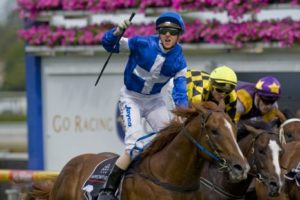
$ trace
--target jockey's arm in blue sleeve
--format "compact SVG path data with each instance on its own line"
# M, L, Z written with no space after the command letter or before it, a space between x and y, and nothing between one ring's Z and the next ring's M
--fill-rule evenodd
M187 96L186 83L187 83L185 73L186 75L187 70L188 69L184 68L175 75L173 83L174 85L172 95L173 100L176 107L188 107L188 100Z

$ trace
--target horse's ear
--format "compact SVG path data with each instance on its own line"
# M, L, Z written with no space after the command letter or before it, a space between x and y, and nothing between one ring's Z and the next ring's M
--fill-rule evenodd
M276 115L279 119L281 123L282 123L287 120L287 119L283 113L278 109L276 111Z
M223 99L221 99L218 105L218 110L224 111L225 109L225 103Z
M259 134L259 130L249 125L245 124L244 125L244 126L249 133L254 135L255 136Z

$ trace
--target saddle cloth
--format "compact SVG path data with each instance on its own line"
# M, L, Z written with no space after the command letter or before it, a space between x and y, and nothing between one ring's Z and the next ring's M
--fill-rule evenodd
M84 183L82 187L83 192L84 190L84 195L86 199L87 200L93 200L97 199L98 194L100 190L101 189L102 189L108 177L109 173L114 165L118 157L118 156L111 158L101 161L95 168L91 174Z

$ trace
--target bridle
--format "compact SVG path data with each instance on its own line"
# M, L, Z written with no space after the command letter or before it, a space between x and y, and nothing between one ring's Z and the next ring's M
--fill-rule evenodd
M268 178L259 172L258 168L256 164L256 157L254 156L255 148L255 143L259 137L263 135L264 134L273 134L275 135L277 133L266 131L261 131L261 132L256 135L256 136L252 138L251 144L247 152L246 156L248 156L250 152L250 157L251 155L252 159L249 163L251 168L255 169L256 173L248 172L248 174L256 178L264 184L268 184L267 183Z
M203 152L207 155L214 160L218 162L222 169L229 169L231 168L228 164L225 158L224 158L218 153L217 148L215 144L208 133L205 128L205 126L209 118L213 112L221 112L223 111L213 110L209 110L208 114L206 116L202 115L204 117L200 117L201 129L201 134L204 133L207 139L209 145L211 150L213 151L211 151L207 149L203 146L195 139L194 139L184 126L183 127L181 133L183 133L185 137L193 143L197 148L198 149Z

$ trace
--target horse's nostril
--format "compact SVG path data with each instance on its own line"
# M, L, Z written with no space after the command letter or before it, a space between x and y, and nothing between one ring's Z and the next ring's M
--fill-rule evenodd
M234 170L237 171L242 171L243 170L242 166L238 165L240 164L236 164L234 165L233 166Z
M276 182L272 181L269 182L271 183L269 183L271 188L275 191L277 191L279 188L278 184Z

